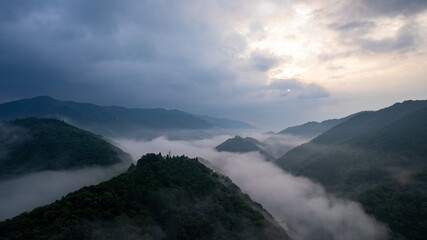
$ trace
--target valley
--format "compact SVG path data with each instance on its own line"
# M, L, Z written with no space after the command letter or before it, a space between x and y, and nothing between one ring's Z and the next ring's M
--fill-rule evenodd
M425 141L423 116L427 107L424 101L408 101L374 112L364 112L352 115L314 137L308 138L305 133L313 128L309 123L297 127L302 134L260 134L258 138L237 136L227 139L228 135L219 135L215 137L186 140L163 137L151 139L111 138L105 142L102 137L78 129L58 120L38 118L26 118L2 123L2 130L5 135L2 141L3 155L3 186L9 186L13 180L17 189L25 185L22 179L46 175L47 171L51 172L50 176L62 182L60 173L68 171L67 179L79 175L79 171L91 171L97 168L111 169L120 162L127 166L149 152L159 152L166 155L146 155L138 163L145 159L166 159L165 164L171 161L172 155L199 157L203 163L221 175L230 177L243 191L260 203L269 213L259 207L254 208L294 239L395 239L406 238L421 239L425 216L423 210L425 182L423 176L425 167L423 141ZM126 228L138 226L131 236L149 236L154 239L168 236L151 232L148 222L133 223L133 219ZM53 206L68 193L88 184L82 181L66 192L53 187L50 191L58 191L57 196L40 202L38 206L54 201ZM100 173L99 177L88 182L97 184L123 172L124 169ZM282 149L291 148L277 159L266 151L274 148ZM84 232L83 222L73 228L87 238L92 233ZM105 230L102 224L96 226L101 237ZM22 216L3 223L14 224ZM316 202L324 202L326 207L312 205ZM359 218L359 222L347 225L353 218ZM114 235L123 230L117 229L107 234ZM133 163L127 171L129 175L135 167ZM103 216L91 215L90 219L99 219ZM328 214L339 210L340 214L333 216ZM28 211L31 203L21 209ZM165 182L155 176L154 181ZM174 232L172 239L181 233ZM3 198L4 204L11 200ZM249 202L252 207L260 205ZM74 197L72 201L78 201L79 197ZM31 181L43 183L40 179ZM9 237L17 233L7 233ZM356 206L358 201L363 208ZM167 188L171 183L164 183ZM98 146L105 149L96 150ZM151 211L151 207L143 206ZM78 156L83 156L81 161Z

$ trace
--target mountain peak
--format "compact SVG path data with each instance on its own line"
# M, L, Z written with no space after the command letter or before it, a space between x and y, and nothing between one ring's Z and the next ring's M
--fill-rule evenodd
M423 222L427 213L422 207L427 201L426 183L421 176L427 176L427 164L426 160L427 152L427 101L405 101L380 110L359 113L348 120L337 125L307 143L294 148L276 161L280 167L296 175L301 175L315 180L321 183L330 191L341 196L348 197L360 202L367 213L374 215L378 220L383 221L389 225L395 235L401 234L408 239L425 239L425 226Z
M60 170L81 168L91 166L110 166L121 162L130 160L127 154L98 136L89 132L79 129L59 120L53 119L26 118L24 119L19 119L9 122L3 122L0 129L0 134L4 135L0 142L0 150L5 150L0 157L1 164L0 173L0 179L14 178L25 174L48 170Z
M224 152L245 153L257 151L258 152L265 157L266 160L270 161L274 159L271 155L264 151L261 147L262 143L255 139L250 137L246 137L244 138L238 135L235 136L235 137L227 139L226 141L218 145L215 149L220 152Z
M0 222L0 239L46 239L53 236L68 239L76 238L83 239L234 239L249 239L282 240L291 239L288 235L260 205L254 202L227 178L218 174L201 164L198 160L185 157L164 157L159 154L147 154L138 161L137 165L131 168L128 172L95 186L85 187L66 196L62 199L51 204L37 209L4 222Z
M42 96L37 96L33 98L28 98L31 99L44 99L53 100L60 101L58 100L53 98L53 97L46 95L40 95Z

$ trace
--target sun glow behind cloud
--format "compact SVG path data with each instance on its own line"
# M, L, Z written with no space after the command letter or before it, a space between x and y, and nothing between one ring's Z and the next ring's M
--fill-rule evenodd
M236 32L244 37L247 43L247 48L239 55L239 59L249 59L252 52L260 52L276 58L278 63L266 71L266 75L263 79L264 84L269 85L273 80L282 79L296 79L305 83L316 83L337 95L350 92L372 92L386 90L390 92L399 92L402 79L397 79L396 76L402 75L402 70L416 74L419 70L420 63L425 62L426 45L418 42L419 38L414 32L425 34L426 17L422 14L415 18L409 19L403 16L362 17L363 13L345 15L331 14L331 12L357 7L357 2L333 3L327 6L308 1L302 4L280 4L276 1L272 3L260 2L258 7L254 7L262 18L262 23L258 22L259 19L245 19L237 24ZM418 75L413 78L405 78L407 88L419 88L422 76Z
M76 100L106 105L121 105L131 107L155 107L174 108L194 113L245 120L255 125L278 129L312 120L323 120L333 117L342 117L360 110L375 109L408 99L425 99L427 90L427 15L427 2L416 0L269 0L143 1L73 1L57 0L35 4L31 2L4 1L0 3L0 76L7 81L0 81L0 102L39 95L49 95L61 99Z

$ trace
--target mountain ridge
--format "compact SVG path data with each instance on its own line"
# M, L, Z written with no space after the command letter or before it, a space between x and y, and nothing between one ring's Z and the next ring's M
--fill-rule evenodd
M245 122L237 120L233 120L224 118L220 118L202 115L195 115L198 117L218 127L224 128L227 129L256 129L256 127L249 124Z
M335 126L341 123L346 121L359 113L355 113L343 118L335 119L331 119L325 120L321 122L311 121L300 125L289 127L277 133L278 134L289 134L303 137L308 138L313 138L325 132Z
M30 173L49 170L53 171L98 166L109 166L126 161L130 162L130 157L120 149L114 146L99 136L72 126L62 121L54 119L25 118L7 122L1 122L0 129L1 134L0 141L0 179L6 179L15 177Z
M255 151L260 153L267 161L271 161L275 158L261 148L263 143L262 143L257 140L253 138L249 137L242 138L242 137L237 135L233 138L230 138L225 141L214 148L219 152L226 151L224 152L246 153Z
M220 176L197 161L183 156L179 157L164 156L153 154L145 154L136 165L132 165L127 172L95 186L85 187L66 196L54 203L36 209L0 223L0 239L31 239L54 238L77 239L188 239L261 239L269 240L290 239L286 232L275 223L270 222L259 210L263 208L254 202L227 178ZM251 207L249 203L256 206L258 210Z
M394 234L393 239L399 239L403 236L412 239L422 239L425 235L427 212L422 206L427 202L427 182L423 180L427 169L427 126L427 101L405 101L377 111L363 112L342 123L335 126L312 140L293 149L277 160L276 164L285 170L297 175L305 176L324 185L328 191L358 201L366 211L389 225Z
M98 134L110 137L153 138L160 136L169 131L196 130L209 130L218 127L213 124L194 115L176 109L168 110L161 108L128 108L117 106L101 106L93 104L57 100L48 96L41 96L33 98L17 100L0 104L0 119L5 120L12 120L17 118L32 117L57 118L66 121L71 124ZM236 122L243 124L243 122L224 119L222 120ZM215 118L218 124L222 123L219 118Z

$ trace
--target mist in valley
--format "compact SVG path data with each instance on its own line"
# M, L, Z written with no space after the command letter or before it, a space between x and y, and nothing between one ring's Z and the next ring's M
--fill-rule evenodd
M0 164L7 159L11 146L22 143L31 138L31 137L27 131L21 127L15 126L6 122L1 122L0 120Z
M305 137L287 134L273 134L275 135L268 136L262 141L265 145L264 150L276 158L278 158L282 156L293 148L304 143L308 142L312 139L311 138L307 138ZM265 136L264 134L261 136Z
M209 162L209 166L231 178L243 191L256 201L262 204L265 209L270 212L277 221L296 239L334 239L339 240L376 239L386 239L388 235L388 230L384 225L365 213L359 204L355 202L338 198L325 192L322 186L302 177L297 177L284 172L273 163L266 162L260 154L253 152L242 154L223 152L217 152L214 147L232 136L226 135L220 135L213 138L187 141L181 140L172 141L165 137L161 137L148 141L141 141L126 139L114 139L113 141L126 152L130 153L135 161L144 154L150 152L175 155L186 155L192 157L199 157ZM296 144L305 140L294 138L295 142L289 141L288 145ZM268 139L261 136L256 136L263 141ZM285 138L280 139L285 142Z
M205 164L229 177L246 193L270 212L283 228L296 239L341 239L345 240L368 239L386 239L388 232L387 228L365 213L359 204L351 201L337 198L325 192L322 186L302 177L296 177L283 171L273 163L265 161L260 153L254 152L242 154L216 151L214 147L238 133L222 132L208 132L186 131L184 135L177 134L174 138L172 135L155 138L151 140L119 139L111 139L111 142L130 154L135 162L143 155L150 152L175 155L185 155L191 157L199 157L210 164ZM82 169L65 171L47 171L30 174L17 178L0 182L0 220L10 218L21 213L52 202L81 187L99 183L109 179L127 170L128 164L123 163L109 167L86 168ZM298 145L311 140L290 135L277 135L259 134L249 131L240 133L241 136L251 136L259 140L263 144L262 148L278 157Z
M26 211L30 211L37 207L45 205L60 199L64 196L71 192L79 189L85 186L96 184L109 179L127 170L129 163L120 163L109 167L94 167L62 171L46 171L29 174L22 177L4 181L0 181L0 221L13 217Z

